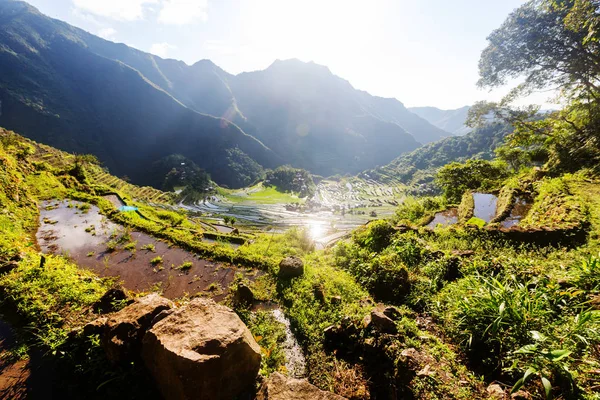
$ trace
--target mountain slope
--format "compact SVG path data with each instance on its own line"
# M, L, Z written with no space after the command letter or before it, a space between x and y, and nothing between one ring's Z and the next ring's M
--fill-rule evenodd
M409 108L410 111L431 123L439 128L458 136L463 135L473 130L466 126L465 123L470 106L466 106L461 108L453 110L443 110L433 107L417 107Z
M60 21L48 18L26 3L12 0L0 0L0 102L0 124L34 138L69 151L94 153L117 175L127 175L137 183L146 184L157 180L148 178L148 165L170 154L181 154L207 170L218 183L233 186L247 185L259 176L262 169L289 163L323 175L354 173L388 163L399 155L413 150L423 143L434 141L450 135L407 110L398 100L378 98L354 89L348 82L334 75L325 67L296 60L278 61L266 70L235 75L229 74L207 59L190 66L180 61L168 60L119 44L104 40Z
M72 152L90 152L96 154L115 174L128 176L138 183L144 184L148 181L147 170L152 163L164 156L175 153L186 156L211 173L215 181L232 186L248 185L255 177L241 177L239 172L245 170L240 153L265 166L272 166L280 162L268 148L227 120L201 114L191 110L151 82L137 70L121 62L107 58L93 52L86 42L90 35L76 28L44 16L26 3L0 0L0 85L0 125L23 132L32 138Z
M493 158L495 148L499 146L507 135L512 132L512 128L506 124L494 123L475 130L463 136L451 137L424 146L410 153L402 155L387 165L382 167L366 171L361 175L386 183L399 183L417 185L432 182L436 169L453 161L463 161L470 158L478 158L489 159Z
M410 134L399 124L377 116L364 106L367 94L357 91L346 81L334 75L325 67L296 60L277 61L264 71L243 73L230 80L232 90L237 100L237 104L242 113L256 128L252 133L293 165L305 168L322 175L359 171L370 166L386 164L398 155L417 148L419 138ZM423 125L429 125L431 132L440 131L423 120Z

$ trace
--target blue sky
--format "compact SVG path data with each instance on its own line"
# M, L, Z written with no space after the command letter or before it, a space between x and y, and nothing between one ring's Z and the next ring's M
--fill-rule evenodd
M358 89L365 90L374 95L397 98L408 106L434 106L446 109L461 107L478 100L499 98L506 90L489 93L475 87L478 76L477 64L488 34L500 25L511 11L523 4L523 0L217 0L26 0L46 14L116 42L121 42L166 58L179 59L191 64L201 59L209 59L230 73L264 69L276 59L297 58L326 65L336 74L347 80ZM541 103L545 96L533 100Z

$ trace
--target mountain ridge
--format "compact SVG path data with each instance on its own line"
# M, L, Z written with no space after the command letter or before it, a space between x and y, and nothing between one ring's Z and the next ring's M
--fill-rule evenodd
M288 164L322 175L353 173L390 162L400 154L413 150L421 145L450 135L410 112L397 99L382 99L357 90L347 81L333 74L328 67L296 60L276 60L267 69L231 75L208 59L200 60L191 66L181 61L162 58L122 44L114 43L58 20L47 17L29 4L13 0L0 0L0 67L12 72L0 80L0 99L4 104L4 114L0 116L0 124L68 151L95 153L117 175L127 175L140 184L145 184L144 167L170 151L186 156L208 171L216 182L235 187L250 184L261 176L263 169ZM136 154L126 154L113 141L122 142L122 147L136 150ZM93 65L86 65L76 58L85 59ZM208 117L222 118L217 124ZM137 169L132 166L134 160L141 165ZM95 75L89 74L85 69L94 69ZM139 92L124 92L125 87ZM110 98L104 95L105 91L112 93Z
M470 106L466 106L456 109L446 110L428 106L430 107L413 107L409 108L410 111L438 127L455 135L459 136L464 135L472 131L473 130L465 125L465 124Z

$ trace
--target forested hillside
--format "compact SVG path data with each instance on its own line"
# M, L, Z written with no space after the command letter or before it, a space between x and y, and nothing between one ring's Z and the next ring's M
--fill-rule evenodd
M408 185L412 185L418 194L431 193L437 190L430 185L437 169L451 162L462 161L472 158L491 159L495 156L495 149L502 145L506 136L512 132L512 127L507 124L498 123L485 125L463 136L447 138L424 146L412 152L399 157L387 165L363 172L369 177L383 182L395 182L399 181Z

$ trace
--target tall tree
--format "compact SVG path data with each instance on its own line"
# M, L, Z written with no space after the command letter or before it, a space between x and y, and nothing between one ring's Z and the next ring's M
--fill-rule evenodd
M515 132L509 138L509 145L541 154L540 148L547 150L549 167L559 170L573 170L583 167L597 167L600 163L600 0L531 0L510 14L506 21L488 37L489 44L483 52L479 64L480 78L478 85L483 88L492 88L504 85L515 79L523 80L498 103L479 102L470 111L468 125L475 126L482 124L491 116L514 124ZM514 105L516 99L544 89L554 89L559 91L560 97L567 105L560 111L541 114L538 106L518 107Z

